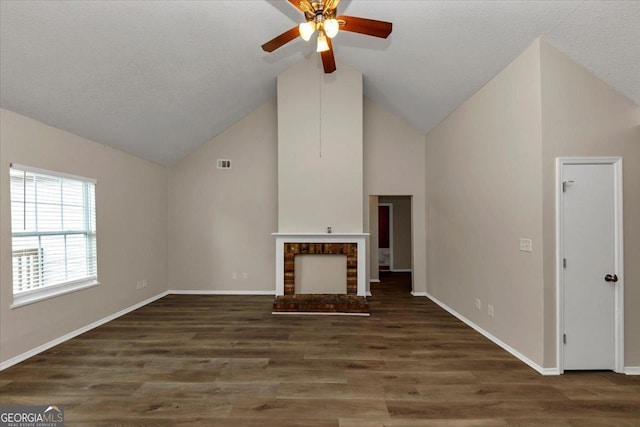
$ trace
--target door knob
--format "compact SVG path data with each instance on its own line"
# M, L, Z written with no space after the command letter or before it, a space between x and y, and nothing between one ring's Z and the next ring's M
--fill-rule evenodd
M615 275L607 274L604 279L605 279L606 282L614 282L614 283L618 281L618 279L617 275Z

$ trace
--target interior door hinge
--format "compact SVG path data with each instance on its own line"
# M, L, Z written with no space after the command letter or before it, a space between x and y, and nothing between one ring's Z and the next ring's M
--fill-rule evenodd
M563 258L563 268L566 268L567 266L567 262L566 258Z
M566 344L566 334L563 334L563 344Z

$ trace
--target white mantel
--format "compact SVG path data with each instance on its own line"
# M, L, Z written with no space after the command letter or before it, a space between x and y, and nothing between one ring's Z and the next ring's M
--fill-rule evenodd
M370 233L281 233L277 232L272 234L276 239L276 296L280 296L284 295L284 247L285 243L356 243L358 251L357 258L357 295L366 297L366 241Z

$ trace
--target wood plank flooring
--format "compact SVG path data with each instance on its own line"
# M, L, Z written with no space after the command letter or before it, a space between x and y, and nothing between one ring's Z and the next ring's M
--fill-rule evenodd
M375 296L369 298L371 317L350 317L271 314L273 298L266 296L211 296L171 295L69 341L0 373L0 405L64 405L67 426L121 425L222 426L337 426L341 427L410 426L640 426L640 378L605 372L579 372L545 378L426 299L409 296L408 275L389 276L372 289Z

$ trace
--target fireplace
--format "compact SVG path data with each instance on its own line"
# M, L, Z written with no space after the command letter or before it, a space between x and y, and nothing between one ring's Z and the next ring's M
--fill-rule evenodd
M357 295L357 243L313 243L305 242L303 243L284 243L284 295L293 295L295 292L295 256L300 254L309 255L346 255L346 295Z
M347 268L346 273L346 295L366 297L366 239L369 234L359 233L337 233L333 234L305 233L274 233L276 240L276 296L295 295L295 256L301 254L314 254L320 256L327 254L337 254L346 255Z

